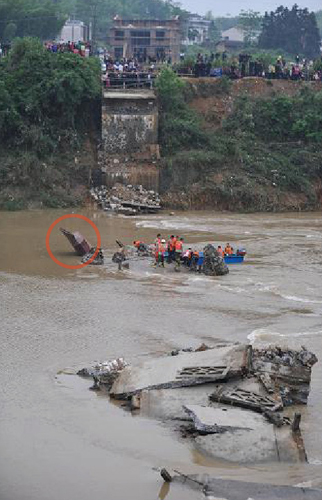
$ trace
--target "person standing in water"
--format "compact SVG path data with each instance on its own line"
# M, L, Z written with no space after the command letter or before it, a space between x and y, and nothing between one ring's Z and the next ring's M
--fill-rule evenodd
M176 267L177 269L180 268L181 263L181 259L183 250L183 245L184 239L182 238L178 239L177 238L175 245L175 253Z

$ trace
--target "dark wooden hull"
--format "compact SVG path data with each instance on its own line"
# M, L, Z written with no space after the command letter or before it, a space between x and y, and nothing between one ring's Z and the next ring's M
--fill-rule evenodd
M78 256L83 256L88 253L89 253L92 247L88 241L78 232L72 233L70 231L63 229L65 228L60 228L61 233L66 237L74 249Z

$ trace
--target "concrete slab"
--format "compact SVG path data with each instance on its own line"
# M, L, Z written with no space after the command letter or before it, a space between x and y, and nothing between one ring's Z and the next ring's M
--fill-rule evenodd
M213 384L207 384L190 387L184 387L170 390L164 389L156 390L142 391L140 401L140 415L164 421L169 420L190 420L183 406L189 404L206 406L208 404L210 395L216 386Z
M275 399L266 395L264 396L256 392L247 390L238 386L231 388L218 387L210 397L211 400L245 408L258 412L263 413L267 411L278 411L283 409L283 404L281 398L276 396Z
M251 411L225 406L208 407L197 405L186 405L185 410L192 420L195 428L201 435L195 438L195 442L199 450L214 457L234 462L242 462L255 463L266 461L275 461L298 462L306 460L305 453L293 436L290 426L284 426L278 429L268 422L261 414L257 414Z
M210 383L208 384L179 388L170 390L164 389L142 391L140 399L140 413L142 416L164 420L187 420L187 415L183 407L186 405L195 405L210 406L210 396L218 387L218 383ZM245 378L238 381L238 387L255 392L262 395L266 394L262 384L255 378ZM236 386L236 380L225 382L224 387L228 389ZM212 402L211 406L216 407L221 406Z
M176 356L168 356L147 361L136 366L134 365L125 368L113 385L110 393L112 397L119 399L125 399L143 390L184 387L213 382L216 381L224 381L237 376L241 376L245 369L246 349L246 345L227 345L201 352L181 353Z
M253 463L274 462L287 461L285 462L295 463L303 461L301 454L293 438L289 427L285 427L277 429L269 423L257 421L255 426L253 421L249 423L251 430L243 429L231 430L226 432L214 434L201 435L195 438L195 445L200 452L209 456L235 463ZM261 415L251 414L260 418Z
M192 420L196 430L203 433L220 433L242 429L248 431L255 431L262 427L266 427L267 423L263 419L263 417L238 408L231 408L227 406L223 406L215 408L213 407L197 405L187 405L183 407Z
M129 91L130 90L109 90L104 92L103 95L104 99L109 99L136 100L154 100L156 99L156 95L154 91L150 90L142 90L142 89L137 91L133 90Z
M322 500L322 489L315 489L290 486L279 486L268 484L263 484L221 479L204 474L202 475L175 476L173 481L183 483L192 488L203 492L206 496L206 498L219 500Z

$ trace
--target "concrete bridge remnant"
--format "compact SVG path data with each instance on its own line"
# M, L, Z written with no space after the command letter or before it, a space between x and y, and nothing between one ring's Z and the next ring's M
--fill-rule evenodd
M158 141L158 107L155 92L151 89L107 89L103 94L102 111L102 138L99 159L105 182L107 186L112 186L117 182L122 182L133 185L140 184L149 189L159 190L159 171L157 163L160 156Z

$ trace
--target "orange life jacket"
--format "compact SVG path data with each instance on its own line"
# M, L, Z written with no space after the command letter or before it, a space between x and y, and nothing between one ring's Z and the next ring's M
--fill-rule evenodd
M230 255L232 254L232 250L230 246L228 247L226 247L225 250L225 254Z
M221 247L220 249L218 248L217 250L220 256L223 256L224 254L223 250L222 249Z
M175 250L178 251L182 251L183 247L182 242L180 241L176 241L175 246Z

